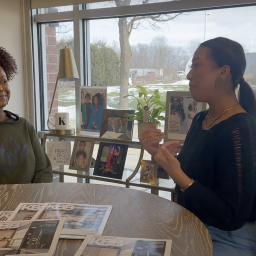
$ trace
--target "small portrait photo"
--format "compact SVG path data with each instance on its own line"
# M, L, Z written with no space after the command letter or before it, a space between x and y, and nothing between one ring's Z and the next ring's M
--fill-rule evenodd
M142 160L141 163L141 169L140 182L148 183L154 185L158 184L157 183L157 174L158 164L156 162L152 161Z
M133 121L128 121L128 118L123 116L126 114L133 114L136 112L133 110L122 110L104 109L103 112L102 122L100 134L100 137L105 138L111 139L126 140L132 140L133 128Z
M69 167L71 169L83 171L89 171L91 164L93 149L94 145L94 141L93 139L91 140L87 138L86 139L81 137L77 137L79 138L76 138L74 145L71 159Z
M92 174L99 176L110 177L108 178L122 179L126 157L128 149L128 145L119 144L111 143L105 143L101 142L100 144L98 153L95 165L94 173Z
M165 132L167 140L175 140L184 141L192 123L194 117L197 113L202 111L206 109L206 103L200 103L194 100L191 96L190 92L178 92L168 91L167 94L166 109L166 113L167 121L165 125Z
M89 130L92 131L100 131L101 127L102 117L103 111L107 106L107 88L101 87L87 87L83 86L82 88L81 86L81 93L80 104L81 108L80 123L80 130L83 131Z

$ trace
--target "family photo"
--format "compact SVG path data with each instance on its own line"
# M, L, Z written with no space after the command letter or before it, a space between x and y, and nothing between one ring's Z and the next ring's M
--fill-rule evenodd
M128 148L128 145L114 144L104 143L100 143L100 145L98 153L94 171L94 175L102 176L119 179L122 179L123 171Z
M133 121L128 121L128 118L123 116L126 114L133 114L136 112L133 110L122 110L104 109L103 112L102 122L101 126L100 137L105 138L113 139L128 140L132 140L133 126Z
M89 171L89 170L91 163L94 142L93 140L89 141L87 137L86 140L82 140L78 138L78 139L75 140L74 146L71 159L69 168L72 169L84 171Z
M107 106L107 88L102 88L96 87L88 88L82 87L81 90L81 110L80 123L81 131L87 130L96 131L100 131L103 111Z

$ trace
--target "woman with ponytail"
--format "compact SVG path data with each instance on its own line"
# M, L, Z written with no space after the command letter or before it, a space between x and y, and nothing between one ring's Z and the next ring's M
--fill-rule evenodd
M176 142L169 142L159 148L159 143L164 137L160 130L153 127L141 136L141 142L144 148L151 154L158 163L172 178L176 184L177 203L194 213L207 227L212 238L213 246L213 256L251 256L256 255L256 131L256 104L254 95L249 85L244 79L246 64L245 54L241 45L235 41L219 37L202 43L196 51L193 57L191 70L187 76L191 94L194 100L200 102L208 102L209 110L198 113L194 118L183 147L177 159L171 153L175 151L180 144ZM237 99L235 91L239 84L239 94Z

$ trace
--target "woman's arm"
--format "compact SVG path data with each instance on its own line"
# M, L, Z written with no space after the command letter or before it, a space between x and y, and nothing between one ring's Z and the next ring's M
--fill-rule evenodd
M39 142L39 140L35 130L32 125L31 125L29 133L30 133L31 142L33 149L35 157L35 166L34 177L32 181L32 183L48 183L52 182L53 177L52 168L50 161Z

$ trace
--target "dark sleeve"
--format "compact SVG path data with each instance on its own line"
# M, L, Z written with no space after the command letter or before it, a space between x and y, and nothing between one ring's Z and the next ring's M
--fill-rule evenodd
M255 186L256 178L255 174L256 152L255 126L243 124L239 125L237 127L232 129L227 132L223 132L217 141L216 146L216 158L214 188L210 189L202 185L197 181L184 192L185 207L197 216L206 224L226 231L239 229L241 227L247 222L250 216L255 196Z
M30 133L31 141L35 157L35 166L34 177L32 183L51 183L53 179L52 167L49 159L47 155L44 151L41 145L40 145L38 137L35 130L31 124L30 131Z

